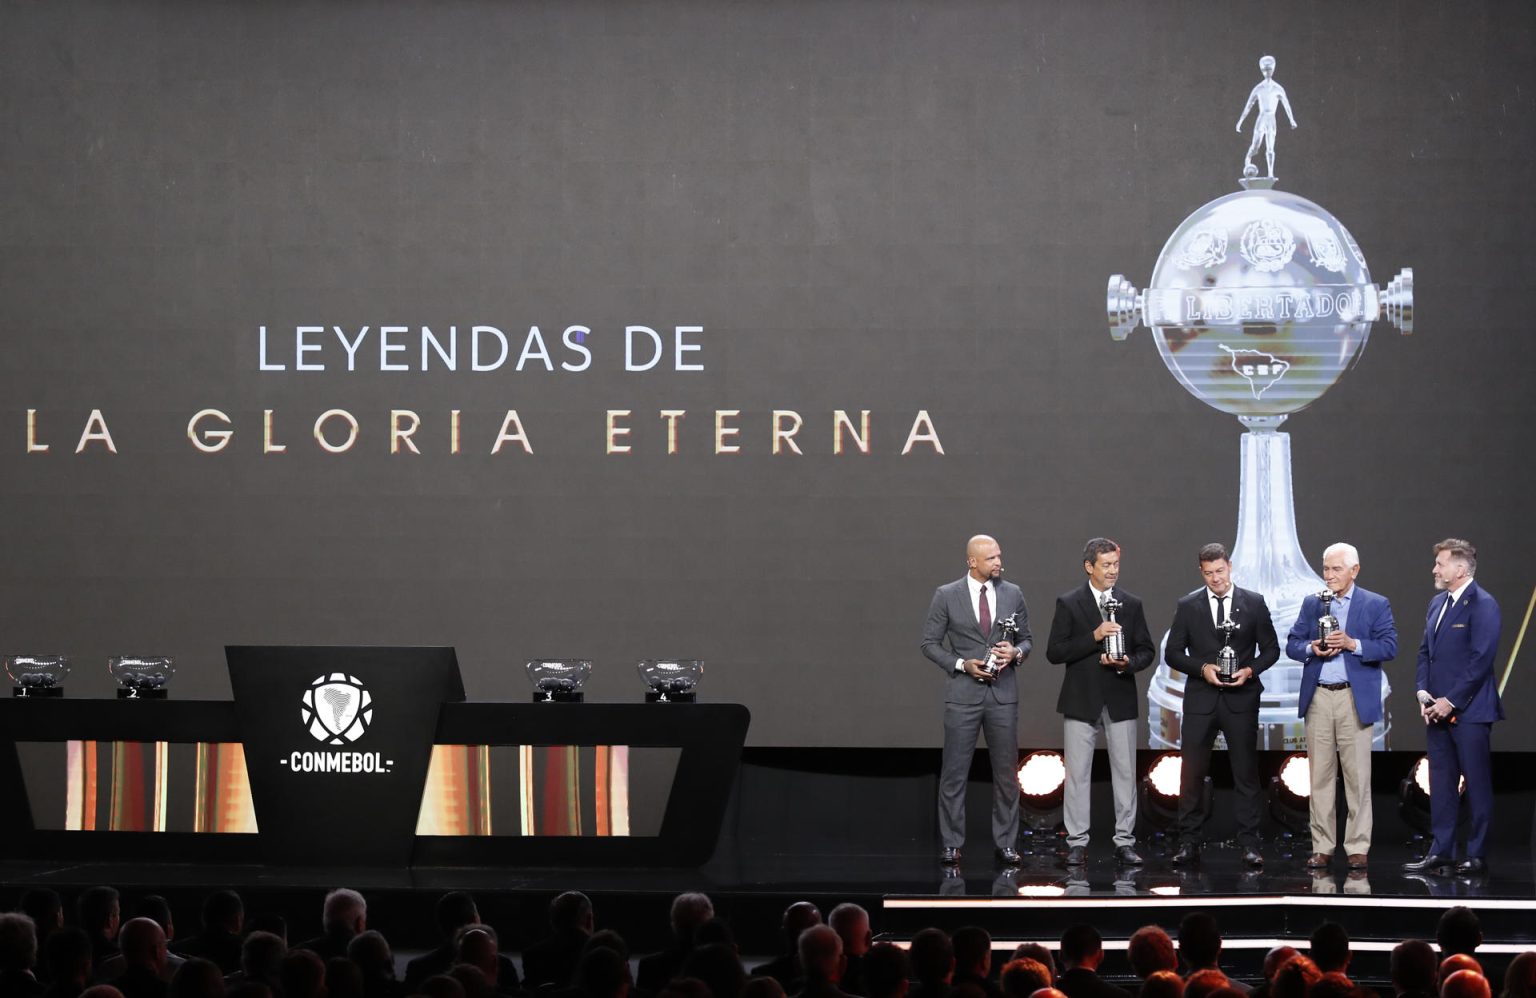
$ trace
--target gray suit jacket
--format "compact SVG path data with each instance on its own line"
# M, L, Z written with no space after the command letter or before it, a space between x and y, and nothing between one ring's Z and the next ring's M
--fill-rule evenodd
M988 684L992 686L1000 703L1016 703L1018 699L1014 665L1004 668L991 684L978 682L962 671L955 671L956 658L983 659L991 645L1002 640L1001 621L1017 611L1020 634L1017 645L1025 657L1033 647L1027 611L1021 590L1011 582L999 581L996 585L998 607L993 608L993 623L990 635L983 635L970 600L966 577L936 588L923 631L921 646L923 653L946 674L945 699L949 703L976 704L983 702Z

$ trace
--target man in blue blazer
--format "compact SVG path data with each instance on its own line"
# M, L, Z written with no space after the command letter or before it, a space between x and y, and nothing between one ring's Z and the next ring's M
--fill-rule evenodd
M1389 600L1355 584L1360 570L1358 550L1348 543L1335 543L1324 551L1322 573L1331 601L1326 610L1320 594L1306 597L1286 642L1287 656L1304 663L1299 693L1299 716L1305 720L1311 784L1309 802L1312 855L1305 865L1312 869L1327 869L1336 850L1336 781L1341 769L1344 777L1347 812L1344 847L1350 869L1366 869L1372 829L1371 766L1372 726L1381 719L1382 665L1397 655L1397 636ZM1318 640L1318 620L1331 612L1340 626L1324 640Z
M1425 723L1430 775L1432 845L1422 860L1403 865L1410 872L1445 873L1453 864L1459 806L1458 783L1463 777L1470 821L1465 857L1455 870L1464 876L1487 873L1486 850L1493 801L1490 745L1492 724L1504 716L1494 676L1494 661L1501 634L1501 614L1496 600L1475 583L1476 548L1466 540L1450 538L1435 545L1434 582L1440 593L1430 601L1417 666L1417 690Z
M967 544L967 575L936 588L922 632L921 650L945 675L944 740L939 781L938 804L942 864L959 864L965 833L965 800L967 777L979 733L985 733L993 776L992 834L998 859L1011 866L1021 861L1016 846L1018 831L1018 689L1014 672L1033 647L1027 611L1020 587L1002 580L1002 557L998 543L987 535L976 535ZM1017 647L1006 638L1002 624L1012 615L1019 630Z

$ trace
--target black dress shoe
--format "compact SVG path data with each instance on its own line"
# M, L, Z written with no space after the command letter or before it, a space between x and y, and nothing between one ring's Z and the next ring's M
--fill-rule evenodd
M1456 866L1456 873L1461 876L1473 876L1486 875L1489 870L1485 860L1480 857L1469 857Z
M1068 851L1065 862L1068 867L1079 867L1085 865L1086 861L1086 848L1082 846L1071 846Z
M1178 849L1171 861L1174 866L1180 866L1193 865L1199 862L1200 852L1199 847L1192 843L1183 843Z
M1402 870L1412 873L1449 873L1454 861L1450 856L1431 853L1416 861L1402 864Z
M1022 861L1020 855L1016 849L1011 847L1003 847L996 850L996 855L999 860L1010 866L1019 864Z
M1116 849L1115 857L1118 864L1130 866L1137 866L1142 865L1143 861L1142 857L1130 846L1121 846Z
M959 848L953 847L944 847L941 852L941 864L949 866L959 865L961 859L961 852Z
M1243 856L1243 860L1248 867L1257 868L1263 867L1264 859L1261 853L1255 848L1250 847L1245 849Z

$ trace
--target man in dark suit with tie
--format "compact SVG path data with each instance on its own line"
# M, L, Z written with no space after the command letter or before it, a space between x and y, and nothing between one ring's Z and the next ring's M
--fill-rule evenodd
M1135 851L1136 793L1135 773L1138 696L1134 674L1153 664L1155 649L1139 598L1117 588L1122 553L1117 542L1100 536L1087 542L1083 555L1084 583L1057 598L1046 654L1048 661L1066 666L1056 711L1063 715L1066 777L1063 812L1068 844L1067 866L1084 865L1089 834L1091 772L1098 728L1102 728L1111 765L1115 813L1116 860L1123 865L1138 865L1143 861ZM1114 633L1124 634L1126 655L1111 659L1105 652L1104 640ZM1110 622L1106 602L1116 602L1116 622Z
M1350 869L1366 869L1372 828L1371 759L1374 724L1381 719L1382 665L1396 657L1397 637L1389 600L1354 583L1361 569L1357 548L1345 542L1328 546L1323 555L1323 577L1331 598L1326 607L1319 595L1307 595L1287 639L1287 656L1304 663L1298 698L1299 716L1305 720L1310 778L1310 836L1314 852L1305 865L1312 870L1328 868L1336 848L1336 781L1341 770L1344 778L1347 809L1345 851ZM1319 619L1331 614L1339 626L1325 640L1318 640Z
M1495 598L1475 583L1476 549L1470 542L1452 538L1435 545L1432 575L1439 594L1429 603L1424 634L1418 654L1416 681L1424 721L1429 762L1432 841L1429 851L1421 860L1403 865L1410 872L1444 873L1453 865L1459 804L1458 783L1463 777L1470 821L1465 858L1455 869L1464 876L1487 873L1486 850L1493 800L1490 751L1491 725L1504 717L1494 675L1494 660L1501 634L1501 612Z
M967 542L967 575L936 589L923 630L921 646L924 654L945 674L944 740L939 781L938 812L942 844L941 861L948 865L958 864L965 833L965 798L967 778L979 731L985 733L993 776L992 834L998 858L1011 865L1020 862L1016 844L1018 830L1017 733L1018 694L1014 668L1026 658L1033 644L1022 590L1003 579L1000 545L991 536L976 535ZM1001 624L1012 616L1019 633L1017 646L1005 638Z
M1233 586L1227 550L1218 543L1202 546L1197 557L1205 586L1179 600L1164 652L1167 665L1185 675L1182 711L1181 774L1179 809L1180 847L1172 860L1176 866L1198 862L1201 832L1209 814L1203 791L1209 768L1211 749L1219 732L1226 737L1237 800L1236 817L1245 863L1256 868L1264 863L1259 849L1260 789L1257 766L1258 708L1263 685L1258 677L1279 659L1280 648L1264 596ZM1226 641L1217 627L1228 620L1237 626L1230 641L1238 667L1228 682L1217 671L1218 652Z

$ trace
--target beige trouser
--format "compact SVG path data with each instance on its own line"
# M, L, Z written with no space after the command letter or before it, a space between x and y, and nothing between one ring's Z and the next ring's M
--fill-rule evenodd
M1351 689L1330 690L1319 687L1315 691L1306 715L1306 727L1311 784L1310 805L1310 832L1314 852L1332 854L1336 848L1336 784L1338 773L1342 768L1348 811L1344 846L1347 855L1368 854L1372 830L1371 765L1372 729L1358 720Z

